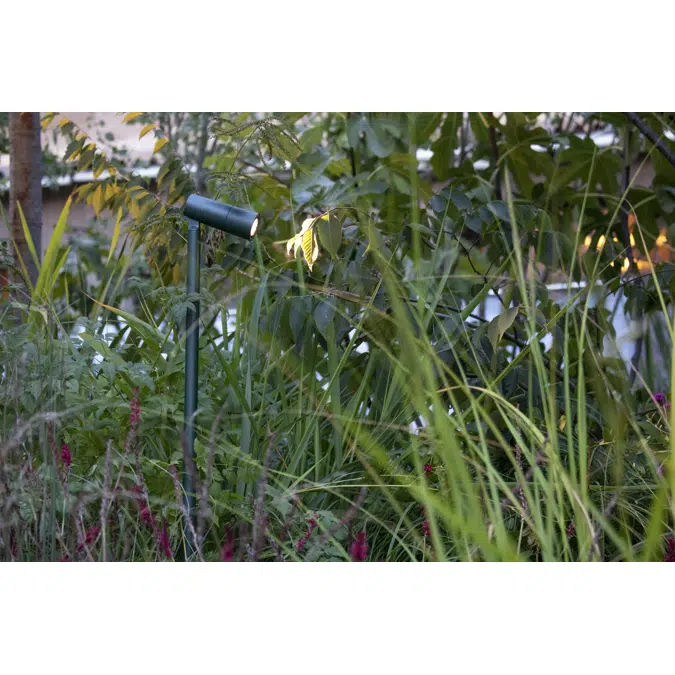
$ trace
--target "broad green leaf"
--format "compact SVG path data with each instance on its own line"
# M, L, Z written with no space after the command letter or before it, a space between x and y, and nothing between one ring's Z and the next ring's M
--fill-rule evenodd
M338 218L331 212L321 216L318 220L317 226L319 239L324 248L334 257L338 257L338 253L342 239L342 229Z
M314 317L315 323L319 331L327 341L332 341L334 336L334 331L333 320L336 314L336 310L334 302L330 300L324 300L319 303L314 312Z
M365 130L367 145L376 157L383 158L388 156L393 153L396 147L394 138L390 134L387 129L386 120L373 119L371 123L366 120Z
M519 312L520 308L517 306L508 309L492 320L489 325L487 331L488 337L494 350L496 350L498 344L504 334L511 326L515 320Z

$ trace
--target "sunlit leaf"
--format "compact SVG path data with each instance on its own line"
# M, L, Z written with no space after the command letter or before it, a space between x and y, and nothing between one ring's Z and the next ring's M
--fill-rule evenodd
M141 139L151 131L157 128L157 124L155 123L151 123L144 126L139 134L139 140Z
M155 142L154 146L153 153L157 153L158 152L169 142L168 138L160 138Z

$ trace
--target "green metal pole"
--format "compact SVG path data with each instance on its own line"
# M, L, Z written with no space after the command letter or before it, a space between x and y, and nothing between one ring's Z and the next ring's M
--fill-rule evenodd
M195 300L193 310L188 308L186 316L185 388L184 411L184 430L186 447L193 469L195 468L195 453L194 446L196 434L195 430L198 399L199 320L200 316L199 300ZM187 294L199 293L200 285L200 225L196 220L188 219ZM196 506L196 499L192 473L186 456L184 463L183 477L185 513L187 522L184 523L184 531L187 543L187 559L191 558L195 551L195 544L189 524L193 519Z

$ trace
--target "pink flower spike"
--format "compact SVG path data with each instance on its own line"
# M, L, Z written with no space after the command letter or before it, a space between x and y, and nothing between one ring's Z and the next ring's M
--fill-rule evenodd
M298 540L297 547L297 552L302 552L304 549L313 531L318 525L318 516L315 512L314 518L311 518L308 522L308 528L306 534L302 538Z
M666 549L664 557L664 562L675 562L675 539L672 535L667 537L666 542Z
M221 553L221 561L226 562L232 562L234 559L234 535L232 529L228 527L226 534L226 540L222 548Z
M85 545L90 546L94 543L100 532L100 528L96 526L91 526L87 531L85 539Z
M61 447L60 459L64 468L67 473L72 463L72 454L69 447L67 443L63 443Z
M434 469L433 465L429 463L428 463L424 465L424 470L425 474L428 479L432 473Z
M159 530L157 537L157 544L163 556L168 559L173 557L173 551L171 550L169 536L168 531L168 527L166 519L163 519L162 526Z
M358 562L362 562L366 560L369 551L369 547L367 541L367 535L365 529L357 534L356 539L352 542L351 549L351 556L353 561Z

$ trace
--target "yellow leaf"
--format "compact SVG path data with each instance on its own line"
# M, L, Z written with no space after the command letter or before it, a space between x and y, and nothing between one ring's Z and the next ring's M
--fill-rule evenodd
M114 166L109 166L108 169L110 176L115 176L117 172Z
M128 205L129 210L134 219L138 221L140 219L141 211L138 204L134 199L130 199Z
M314 227L310 227L303 233L301 240L301 244L304 257L311 272L311 270L318 257L319 251L318 244Z
M129 123L143 114L142 112L128 112L123 119L124 123Z
M70 122L70 120L69 119L64 117L59 122L59 127L62 128Z
M77 158L80 154L80 149L76 149L67 159L67 161L71 161Z
M105 265L109 264L114 252L119 238L121 227L121 221L123 213L122 207L118 211L118 213L111 243L107 261Z
M91 203L97 216L99 216L104 208L105 204L104 190L103 192L102 186L99 185L93 194L91 198Z
M42 119L41 123L41 127L43 131L46 130L53 120L56 113L52 112L48 112L50 113L46 113L45 117Z
M565 429L566 423L566 415L562 414L559 420L559 431L561 432Z
M154 146L153 153L157 153L158 152L169 142L167 138L161 138L156 141Z
M297 249L298 241L298 235L288 239L286 249L288 254L294 256Z
M158 127L155 123L151 123L144 126L139 135L139 140L141 139L151 131Z
M94 172L94 178L96 179L101 175L105 168L105 162L101 162Z

